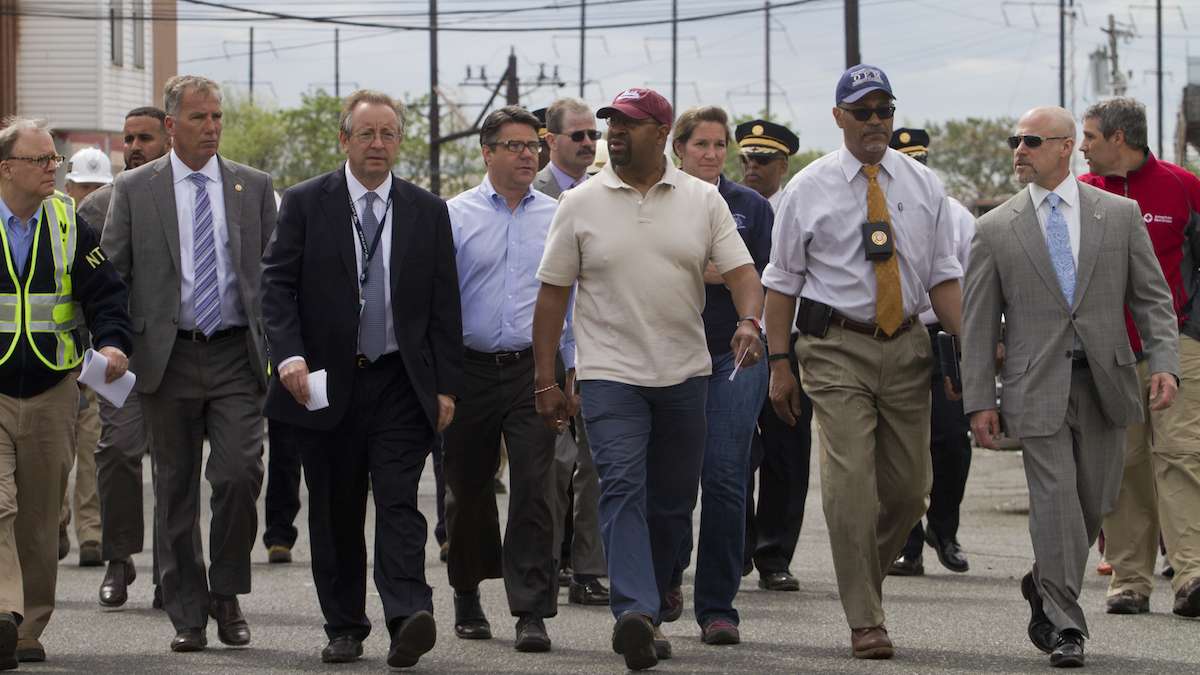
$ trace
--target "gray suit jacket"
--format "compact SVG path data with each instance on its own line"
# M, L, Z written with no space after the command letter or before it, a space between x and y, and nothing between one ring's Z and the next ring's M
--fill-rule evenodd
M1004 315L1006 356L1000 375L1002 390L1001 412L1011 437L1033 437L1053 434L1064 424L1071 382L1071 354L1076 333L1085 351L1105 417L1115 426L1126 426L1143 418L1142 394L1139 390L1135 359L1124 323L1124 307L1129 306L1141 335L1151 371L1178 374L1177 323L1170 294L1136 202L1078 182L1080 197L1080 247L1074 303L1069 306L1063 297L1028 188L980 218L972 245L965 286L963 352L964 408L967 413L996 408L994 355Z
M150 394L157 390L174 345L178 328L181 291L179 234L172 167L169 154L133 170L122 173L115 179L101 246L130 289L130 303L135 351L129 366L137 375L136 391ZM267 367L259 291L262 254L276 223L276 204L270 176L260 170L219 158L229 239L230 262L237 275L239 293L248 318L247 339L251 365L265 391Z
M536 176L532 184L532 189L536 190L556 199L561 195L562 189L558 184L549 164L536 174Z
M102 234L112 194L112 183L99 187L77 204L76 211L78 216L84 219L99 240Z

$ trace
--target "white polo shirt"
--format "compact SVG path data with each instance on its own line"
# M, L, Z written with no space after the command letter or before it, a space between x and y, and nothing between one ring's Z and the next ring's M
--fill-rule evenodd
M644 195L620 179L609 163L592 179L561 195L537 276L541 282L566 287L578 283L574 315L577 378L581 380L609 380L638 386L661 387L676 385L692 377L711 375L711 364L701 315L705 300L703 273L710 258L720 273L754 263L737 231L731 212L715 186L685 174L667 160L663 178Z

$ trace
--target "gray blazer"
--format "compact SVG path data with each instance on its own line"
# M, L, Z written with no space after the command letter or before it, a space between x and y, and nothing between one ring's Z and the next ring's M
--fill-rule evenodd
M129 368L137 374L136 391L150 394L157 390L174 345L178 327L181 291L179 234L172 167L169 154L132 170L122 173L115 179L101 246L130 289L130 310L135 350ZM260 299L261 257L276 223L276 204L270 175L256 169L218 157L221 171L231 263L237 275L239 293L248 318L248 350L252 367L264 391L267 383L267 359L263 337Z
M549 164L537 173L531 187L535 190L539 191L553 198L558 199L562 192L562 188L558 184Z
M1136 203L1079 182L1081 237L1074 303L1070 308L1063 297L1028 188L980 218L972 245L965 286L963 330L964 410L969 413L996 407L994 356L1004 315L1006 356L1000 375L1003 390L1000 411L1011 437L1033 437L1053 434L1064 424L1071 382L1071 354L1076 333L1082 343L1106 419L1118 427L1143 419L1143 395L1138 386L1135 355L1131 349L1124 319L1124 307L1129 306L1141 335L1150 371L1178 374L1177 323L1170 294Z
M112 195L112 185L111 183L98 188L78 203L76 209L77 215L85 220L99 241L102 233Z

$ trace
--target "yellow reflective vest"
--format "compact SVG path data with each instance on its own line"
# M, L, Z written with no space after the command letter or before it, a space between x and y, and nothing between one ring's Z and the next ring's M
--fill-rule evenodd
M12 357L22 339L27 339L33 354L49 369L59 371L74 369L82 360L83 354L76 329L83 324L82 307L73 300L71 268L76 256L77 234L75 207L73 199L57 191L44 201L39 211L34 237L24 275L18 275L10 250L7 229L0 223L0 239L3 243L4 269L0 271L0 366Z

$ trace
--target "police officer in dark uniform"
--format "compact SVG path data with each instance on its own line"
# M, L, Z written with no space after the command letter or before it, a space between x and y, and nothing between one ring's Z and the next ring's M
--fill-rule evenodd
M899 576L918 576L924 574L922 550L926 542L934 548L942 565L953 572L966 572L970 566L957 540L959 509L964 494L971 458L971 445L968 437L969 419L963 412L962 401L949 401L945 395L936 336L942 329L931 309L920 316L929 332L934 354L931 383L932 402L930 447L933 471L932 490L924 527L920 521L915 525L900 555L892 564L888 574ZM965 271L975 221L971 213L955 199L949 197L955 254ZM923 164L927 162L930 137L924 129L899 128L894 131L890 146Z
M541 145L540 151L538 157L538 170L539 172L546 167L550 160L550 148L546 138L548 131L546 119L548 107L544 107L530 112L539 120L539 127L537 132Z
M795 426L789 426L778 417L768 399L762 407L751 449L751 470L747 492L747 518L743 573L748 575L756 566L760 572L759 588L777 591L799 591L800 585L789 569L802 526L808 488L811 439L811 405L802 393L804 403L802 416ZM799 138L785 126L758 118L738 125L735 131L743 172L743 184L757 191L777 209L782 194L782 183L788 169L788 158L798 150ZM794 372L798 373L794 350L790 346L786 349L771 349L771 353L787 351ZM759 473L759 487L757 508L754 499L754 471ZM793 344L797 335L794 331L791 338Z

